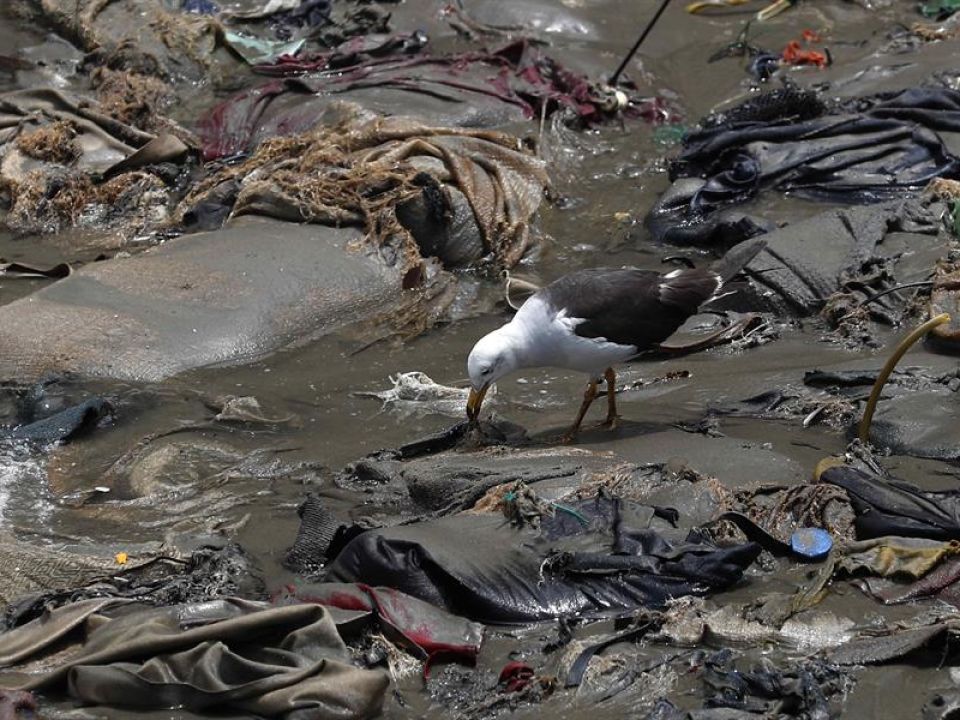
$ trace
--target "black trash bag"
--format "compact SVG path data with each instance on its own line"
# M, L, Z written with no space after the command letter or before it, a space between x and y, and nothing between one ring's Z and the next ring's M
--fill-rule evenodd
M818 480L844 488L849 496L856 515L855 526L858 540L886 536L899 536L949 540L960 539L960 491L924 491L907 483L870 474L855 467L843 465L827 468Z
M328 567L327 581L356 582L394 588L461 616L492 623L519 623L551 618L590 615L662 606L667 600L687 595L701 595L733 585L761 551L754 542L721 549L693 531L685 538L668 539L669 527L662 532L649 528L655 509L600 495L595 498L558 506L541 518L538 528L513 524L505 517L491 514L460 514L435 520L364 532L348 543Z
M820 105L809 115L798 114L796 98L789 96L774 98L784 107L777 113L777 102L762 104L764 113L740 112L738 107L707 120L699 130L685 135L683 150L670 167L673 184L652 209L646 223L657 241L689 244L730 243L752 236L763 223L743 215L730 215L730 207L752 199L770 187L795 196L846 204L867 204L890 200L921 191L935 177L960 178L960 160L948 150L937 131L960 132L960 92L944 88L916 88L888 95L858 99L824 114ZM726 207L728 213L720 224L713 216ZM751 108L760 100L750 99Z

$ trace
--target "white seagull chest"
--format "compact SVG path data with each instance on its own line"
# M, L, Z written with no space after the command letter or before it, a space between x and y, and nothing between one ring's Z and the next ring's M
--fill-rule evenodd
M586 319L568 317L564 311L557 312L547 303L537 296L532 296L520 308L511 323L524 348L524 365L556 367L587 373L596 379L608 368L637 355L637 348L632 345L623 345L607 341L602 338L587 338L576 335L574 329Z

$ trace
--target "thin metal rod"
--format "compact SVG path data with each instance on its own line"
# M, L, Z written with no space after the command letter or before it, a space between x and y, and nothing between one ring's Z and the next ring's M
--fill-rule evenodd
M648 23L632 48L616 70L611 76L608 85L615 86L619 77L638 50L657 22L667 7L669 0L663 0L658 10Z

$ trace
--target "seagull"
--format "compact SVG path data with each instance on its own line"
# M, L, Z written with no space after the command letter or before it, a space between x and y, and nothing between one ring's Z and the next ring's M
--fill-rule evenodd
M467 404L467 417L477 422L484 397L491 385L506 375L522 368L553 367L586 373L590 379L573 426L561 439L569 443L576 436L587 410L597 396L599 382L605 379L608 410L606 419L600 426L615 427L619 417L616 411L614 366L655 347L670 336L703 305L718 298L722 289L766 244L761 240L751 240L736 246L712 268L683 268L666 273L632 268L595 268L571 272L531 295L518 310L511 321L480 339L469 354L467 366L471 387Z

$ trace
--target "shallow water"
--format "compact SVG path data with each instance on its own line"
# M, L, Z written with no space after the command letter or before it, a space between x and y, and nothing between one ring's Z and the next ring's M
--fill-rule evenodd
M364 501L332 487L330 476L346 463L379 448L396 446L451 424L445 416L405 417L381 409L379 401L352 393L386 389L395 373L419 369L441 384L463 384L465 358L474 340L508 319L506 313L489 310L501 290L494 281L466 279L461 319L400 345L387 341L368 346L348 334L333 335L245 366L201 369L146 388L99 383L98 388L118 399L116 422L93 436L51 453L47 475L40 467L0 455L0 524L54 544L93 543L117 549L234 526L237 539L253 555L273 588L293 579L279 562L297 532L296 508L307 488L319 489L342 511L363 515ZM685 358L638 363L624 369L624 377L657 377L676 370L689 370L690 377L621 396L622 426L611 432L589 429L580 437L580 447L609 450L630 462L683 461L733 487L759 482L801 482L818 459L844 449L847 438L825 427L737 418L723 420L721 439L683 432L675 423L698 420L708 405L745 398L767 389L800 384L804 371L817 367L879 367L889 350L853 352L821 339L823 331L813 321L782 329L782 337L772 344L739 352L725 347ZM568 198L565 208L543 205L539 220L543 250L517 272L543 283L575 267L634 265L660 268L663 255L697 253L653 246L641 223L644 214L667 185L664 159L672 151L654 142L653 129L639 122L571 136L548 130L542 141L558 194ZM737 59L708 64L705 57L735 37L746 15L732 12L693 19L674 1L641 52L643 76L636 61L628 71L653 90L671 92L691 123L715 106L742 98L753 90ZM132 489L113 482L108 468L146 436L210 419L204 399L228 395L257 396L268 416L291 417L291 422L259 429L203 427L173 437L213 448L186 458L183 486L157 489L152 501L138 502ZM623 0L569 0L562 4L544 2L543 35L551 40L551 54L595 77L609 72L634 39L652 4ZM843 77L844 68L871 55L895 19L914 19L913 3L897 2L883 11L869 11L852 2L808 2L778 17L754 41L778 49L805 27L832 28L834 66L828 76ZM572 420L583 379L555 370L535 370L502 381L493 408L527 428L536 443L549 443ZM951 687L948 668L903 666L859 671L843 717L915 716L936 687ZM87 262L125 247L128 239L69 233L54 237L15 238L0 231L0 258L41 266L64 262ZM629 695L599 706L563 699L548 701L549 712L557 718L624 717L638 699ZM401 684L405 706L388 699L387 717L448 717L411 678ZM797 220L826 209L822 204L772 196L762 208L778 219ZM433 16L433 2L412 0L393 11L396 30L413 29ZM481 672L500 667L517 641L492 630L480 662ZM17 23L0 22L0 47L23 48L43 43L43 36ZM243 468L243 460L260 454L309 465L293 476ZM850 592L832 601L837 612L853 617L890 610ZM48 280L0 278L0 305L29 294ZM929 486L931 463L899 459L890 466L905 479ZM958 363L918 347L911 352L909 363L947 370ZM62 498L105 486L110 489L79 508L63 503ZM778 579L755 579L741 594L758 593ZM26 82L0 70L0 91ZM438 46L456 46L458 40L438 27ZM177 111L187 125L199 108L187 104ZM208 525L179 523L183 516L207 516ZM547 708L526 708L519 716L540 718ZM817 69L797 71L798 80L816 80ZM536 133L534 123L513 130Z

